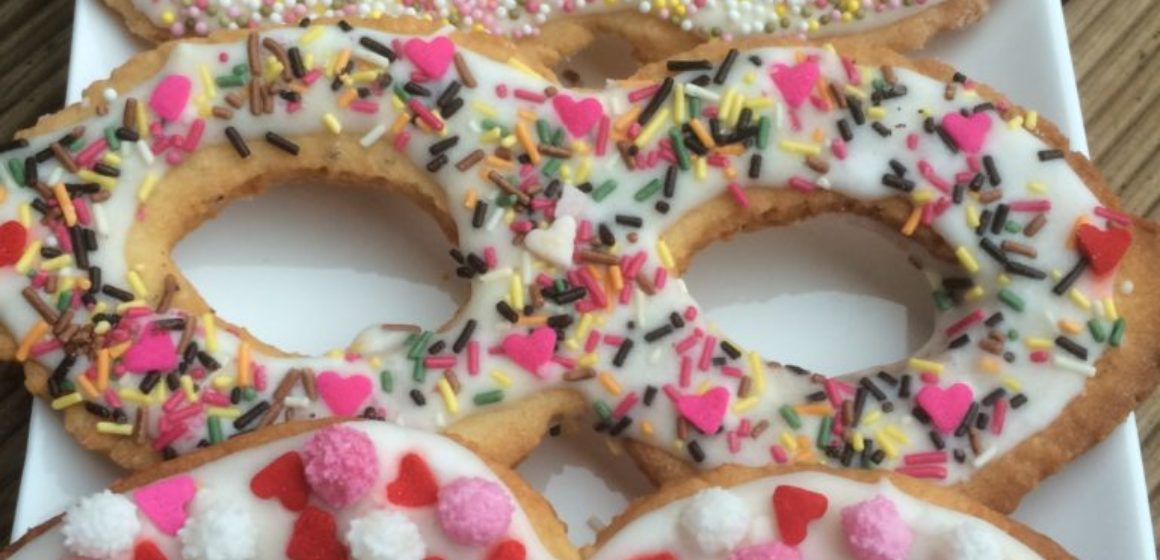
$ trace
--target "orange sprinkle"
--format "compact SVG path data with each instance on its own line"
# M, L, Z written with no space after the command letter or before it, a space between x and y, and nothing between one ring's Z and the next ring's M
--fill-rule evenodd
M349 48L341 51L336 59L333 67L332 74L337 75L341 70L345 68L350 59L351 51Z
M523 316L517 321L517 325L522 326L538 326L546 324L547 320L547 316L543 315L532 315L528 316Z
M814 129L811 134L811 138L813 139L814 143L822 143L825 139L825 133L820 127Z
M515 128L515 132L517 139L528 155L530 160L533 165L538 165L541 158L537 145L531 136L524 121L516 121Z
M642 109L639 107L635 107L619 117L614 121L613 125L614 130L621 133L625 132L630 125L635 121Z
M906 236L912 236L916 230L920 222L922 214L922 207L915 205L913 208L911 213L901 229L901 233Z
M397 116L390 129L391 135L396 135L403 131L409 121L410 117L409 112L403 111Z
M478 192L473 188L469 188L465 195L464 202L464 206L469 209L474 209L477 203L478 199Z
M102 392L107 388L109 379L111 358L108 347L99 351L97 357L97 389Z
M814 403L812 404L800 404L793 407L796 412L800 415L819 416L824 416L832 414L834 411L832 406L828 403Z
M80 388L80 392L90 400L95 400L99 398L101 394L96 388L88 377L84 375L80 375L75 379Z
M237 375L237 384L241 387L248 387L251 383L251 357L250 344L246 341L242 341L238 348L236 363Z
M1075 221L1068 235L1067 246L1070 249L1075 249L1076 245L1076 235L1079 227L1088 223L1088 218L1084 215L1080 215Z
M346 109L354 101L358 94L357 89L347 88L339 96L337 100L338 107Z
M129 341L127 341L110 348L110 357L114 359L118 358L128 350L131 345Z
M485 160L486 165L495 168L503 170L515 170L515 163L511 161L500 158L490 154ZM486 174L484 176L486 179Z
M710 149L717 147L712 137L698 119L692 119L688 123L694 134L703 145Z
M49 332L50 326L45 321L40 320L26 333L19 346L15 355L16 361L23 362L27 360L31 351L33 345L35 344Z
M618 293L623 287L624 283L621 269L618 263L617 265L609 267L610 277L613 290L613 293Z

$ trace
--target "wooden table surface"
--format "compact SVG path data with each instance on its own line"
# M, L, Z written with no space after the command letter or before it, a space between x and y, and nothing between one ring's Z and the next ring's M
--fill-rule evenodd
M1066 18L1092 155L1110 183L1118 191L1128 211L1160 220L1160 131L1160 19L1160 0L1064 0ZM16 131L33 124L38 116L59 109L64 101L73 15L73 0L0 0L0 93L0 138L8 139ZM0 539L6 539L11 527L27 438L30 399L23 389L18 367L0 363L0 485ZM1160 527L1160 391L1136 411L1155 529Z

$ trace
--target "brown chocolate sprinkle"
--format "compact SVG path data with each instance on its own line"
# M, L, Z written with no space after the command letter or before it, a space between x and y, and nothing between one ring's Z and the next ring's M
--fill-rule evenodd
M460 53L456 52L453 57L455 67L460 79L465 86L472 89L476 87L477 83L474 76L466 62Z

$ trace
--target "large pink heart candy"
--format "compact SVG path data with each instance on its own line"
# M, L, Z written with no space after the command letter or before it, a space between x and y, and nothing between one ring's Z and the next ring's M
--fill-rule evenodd
M320 374L316 381L317 390L322 399L336 416L352 416L358 413L360 408L372 391L372 383L368 377L357 375L344 377L333 371L325 371Z
M164 77L153 90L149 99L149 106L162 118L169 121L176 121L184 110L190 97L191 89L191 82L188 77L178 74L171 74Z
M684 395L678 398L676 405L679 413L704 434L715 434L722 424L730 398L730 391L723 387L715 387L700 395Z
M565 94L558 94L552 98L553 107L569 133L574 137L581 137L588 133L591 129L604 115L603 105L596 98L585 98L578 101Z
M146 373L152 371L167 372L174 369L178 364L177 348L169 332L156 330L151 325L146 325L137 339L123 355L121 363L129 371L135 373Z
M811 59L792 66L781 66L775 69L771 76L773 80L789 107L798 108L807 100L818 80L820 72L816 61Z
M540 376L539 370L543 365L550 361L553 355L556 341L556 331L549 327L538 327L529 335L514 333L507 336L501 343L501 347L505 355L515 363L534 375Z
M973 113L969 118L957 112L951 112L944 116L941 125L944 131L952 138L962 151L972 154L977 153L981 150L991 126L991 120L986 112Z
M938 430L944 433L951 433L959 426L970 407L973 401L973 392L969 385L962 383L956 383L945 389L933 384L926 385L916 394L916 401L928 415Z
M185 525L188 515L186 508L196 493L196 483L190 475L178 475L148 485L135 490L132 495L138 507L162 533L173 536Z
M404 43L403 50L406 57L420 70L429 77L437 79L442 77L452 62L455 52L455 44L445 36L441 36L429 41L418 38L412 38Z

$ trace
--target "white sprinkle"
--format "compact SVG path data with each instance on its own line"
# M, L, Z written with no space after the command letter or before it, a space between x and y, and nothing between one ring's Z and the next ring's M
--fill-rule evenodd
M146 142L138 141L136 144L138 153L143 162L150 166L154 161L155 157L151 149Z
M282 402L283 406L290 408L304 408L310 405L309 399L303 396L285 396Z
M1096 375L1096 368L1092 365L1064 356L1058 355L1053 355L1053 365L1077 373L1090 377Z
M1134 291L1134 283L1130 280L1125 280L1120 284L1120 289L1121 293L1125 295L1131 295Z
M376 126L360 139L360 145L365 149L376 143L387 131L387 125L381 123Z
M996 454L996 447L988 447L974 459L973 466L977 468L981 467L988 463Z
M711 101L720 101L720 96L718 93L710 91L691 83L687 83L685 86L685 90L688 95L698 98Z

